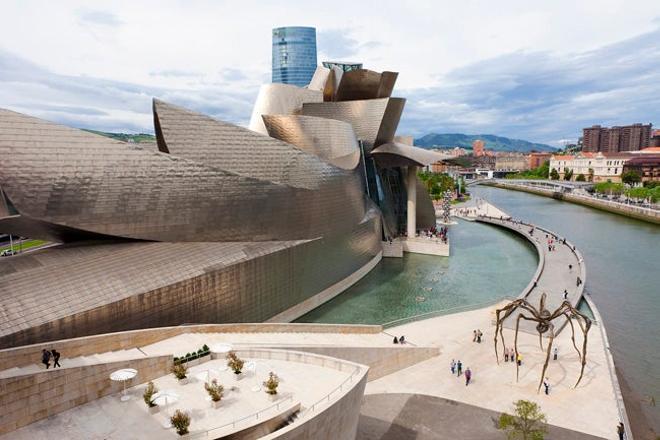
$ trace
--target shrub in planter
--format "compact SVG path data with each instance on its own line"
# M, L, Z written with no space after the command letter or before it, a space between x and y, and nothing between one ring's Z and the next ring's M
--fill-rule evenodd
M179 435L184 435L188 433L188 429L190 425L191 420L189 415L185 412L177 409L170 419L171 422L174 427Z
M269 373L269 377L265 382L264 380L263 384L266 389L266 393L272 396L276 395L277 393L277 389L279 385L279 379L275 373L271 372Z
M180 363L179 364L175 364L171 369L171 371L178 380L181 380L186 379L187 375L187 367Z
M244 361L239 358L234 352L229 352L227 355L227 366L233 370L234 374L238 375L241 374L243 366L244 366Z
M205 343L202 348L203 351L206 352L210 352L210 349Z
M149 408L153 408L157 406L152 400L153 396L158 390L155 386L153 382L150 381L147 386L143 394L143 398L145 403Z
M217 379L213 379L210 384L208 383L205 384L204 387L207 392L216 406L219 403L223 396L224 387L218 383Z

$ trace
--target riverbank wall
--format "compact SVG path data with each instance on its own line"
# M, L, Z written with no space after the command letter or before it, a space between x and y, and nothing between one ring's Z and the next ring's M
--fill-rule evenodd
M647 209L610 202L589 197L538 188L533 188L526 185L489 181L485 181L480 184L484 185L525 192L583 205L596 209L656 224L660 224L660 212L654 212Z

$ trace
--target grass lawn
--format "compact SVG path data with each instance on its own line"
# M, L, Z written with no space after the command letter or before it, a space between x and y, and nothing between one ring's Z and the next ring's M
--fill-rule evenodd
M20 242L14 241L13 250L17 252L20 250L25 250L47 244L49 242L42 240L29 240L31 239ZM6 245L4 246L0 246L0 252L1 252L7 249L10 249L10 245Z

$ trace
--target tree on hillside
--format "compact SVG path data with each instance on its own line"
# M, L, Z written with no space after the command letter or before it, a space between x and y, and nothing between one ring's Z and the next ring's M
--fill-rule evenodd
M576 181L581 182L585 182L586 180L586 178L584 174L580 173L576 178Z
M641 182L641 177L636 171L632 170L625 172L621 175L622 182L631 186Z
M560 177L559 174L555 168L553 168L550 172L550 176L551 180L559 180Z
M568 168L566 168L564 174L564 180L566 181L570 181L573 175L573 170Z
M502 413L498 421L498 429L506 431L508 440L518 439L529 440L544 440L544 435L547 431L545 415L540 410L540 406L534 402L523 400L514 401L515 415L511 415L506 413Z

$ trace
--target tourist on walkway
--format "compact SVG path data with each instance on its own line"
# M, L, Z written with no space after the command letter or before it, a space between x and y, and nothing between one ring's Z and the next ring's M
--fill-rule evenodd
M453 358L450 364L450 368L452 376L455 372L456 367L456 363L454 359Z
M625 431L624 425L621 421L617 427L617 431L619 440L623 440L624 439Z
M545 394L548 395L549 395L549 379L546 377L543 383L544 388L545 390Z
M555 360L556 361L558 357L558 349L556 346L553 351L553 360Z
M522 356L519 354L518 354L516 359L517 361L517 365L520 366L521 366L522 362Z
M476 342L477 340L477 330L473 330L473 342Z
M403 334L399 339L399 343L401 344L405 344L405 337Z
M457 366L457 376L461 376L462 374L462 362L459 360L458 359Z
M573 270L572 269L572 264L569 264L568 267L569 267L569 271Z
M566 289L565 288L564 293L563 299L566 300L568 295L568 293Z
M60 353L58 352L54 349L52 349L51 354L52 352L53 360L53 367L61 367L61 365L59 363Z
M477 338L477 343L481 343L482 338L483 334L480 329L478 329L476 334Z
M394 344L398 344L399 342L396 336L394 336L393 342Z
M471 379L472 373L469 367L466 369L465 376L466 382L466 386L468 386Z
M508 349L505 348L504 357L505 358L505 362L508 362L509 358L509 353Z
M50 366L50 363L51 353L45 349L42 349L42 361L41 361L46 367L47 370Z
M582 282L582 281L578 275L577 280L576 282L578 287L579 287Z

